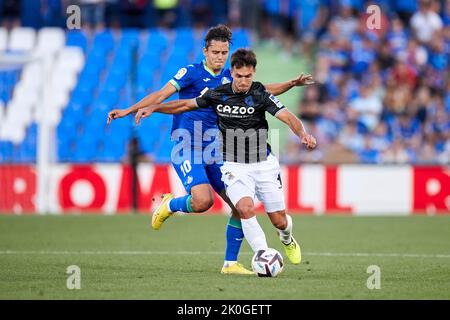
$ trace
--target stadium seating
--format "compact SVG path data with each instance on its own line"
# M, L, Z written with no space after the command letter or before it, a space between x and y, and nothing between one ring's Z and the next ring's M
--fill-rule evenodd
M16 51L27 52L31 51L34 47L36 39L36 33L34 29L30 28L22 27L18 27L20 28L15 28L10 32L8 44L7 48L11 51Z
M122 162L126 157L128 141L135 135L139 140L142 151L148 154L158 163L169 162L172 145L170 139L171 115L156 114L139 126L134 125L133 116L115 121L109 126L105 126L107 113L114 108L126 108L166 83L178 70L180 66L199 61L203 58L202 49L204 34L198 35L190 27L172 30L154 29L147 30L133 29L124 29L119 32L107 30L91 34L76 30L65 31L61 29L47 27L36 31L30 28L16 28L9 32L0 28L0 51L31 53L40 60L25 64L20 69L0 71L0 163L10 162L31 163L36 161L37 124L44 115L55 129L56 161L80 163L91 162ZM250 38L246 30L237 30L233 47L249 46Z

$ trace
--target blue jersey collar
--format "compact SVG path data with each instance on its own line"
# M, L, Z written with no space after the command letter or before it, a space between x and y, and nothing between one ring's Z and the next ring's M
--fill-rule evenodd
M206 64L206 60L203 60L202 63L203 66L206 71L212 75L212 76L217 77L223 72L223 69L221 69L221 71L217 74L214 73Z

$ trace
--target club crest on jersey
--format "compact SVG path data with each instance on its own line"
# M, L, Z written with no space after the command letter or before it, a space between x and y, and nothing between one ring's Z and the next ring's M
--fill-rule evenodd
M178 80L179 80L187 73L187 69L185 68L181 68L177 73L174 78Z
M224 175L228 180L233 180L235 177L231 172L227 171Z
M251 107L254 106L254 102L252 96L247 96L249 97L246 97L244 101L247 105Z
M274 96L271 93L269 97L270 99L271 100L272 100L278 108L280 108L284 107L282 103Z
M226 84L231 82L230 81L227 77L223 77L221 81L222 84Z

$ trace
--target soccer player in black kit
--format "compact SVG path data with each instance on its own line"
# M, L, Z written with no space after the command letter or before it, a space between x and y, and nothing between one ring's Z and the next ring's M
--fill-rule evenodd
M256 218L254 201L256 197L262 202L271 221L277 230L287 256L292 263L297 264L301 263L301 251L299 245L292 235L292 220L285 210L284 194L282 188L279 161L271 154L270 146L267 142L268 130L268 124L265 115L266 111L288 125L293 132L300 138L302 143L310 150L316 147L316 141L314 137L307 133L301 121L293 114L275 97L266 91L265 87L261 83L253 81L257 63L256 56L251 50L239 49L231 57L231 68L232 82L204 92L196 99L177 100L162 104L152 105L149 109L154 112L170 114L176 114L200 108L212 107L217 115L217 119L222 141L221 147L223 156L217 162L224 162L221 168L222 176L228 196L240 214L244 234L253 251L257 252L268 248L265 235Z

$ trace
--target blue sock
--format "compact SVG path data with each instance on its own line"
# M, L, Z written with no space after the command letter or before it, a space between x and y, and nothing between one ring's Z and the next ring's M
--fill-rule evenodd
M227 225L226 234L226 242L227 242L225 254L225 261L237 261L238 256L240 249L244 236L240 220L236 220L231 217Z
M193 212L192 205L191 207L191 202L192 196L190 195L186 195L186 196L175 198L170 201L169 205L170 211L175 212L182 212L189 213Z

